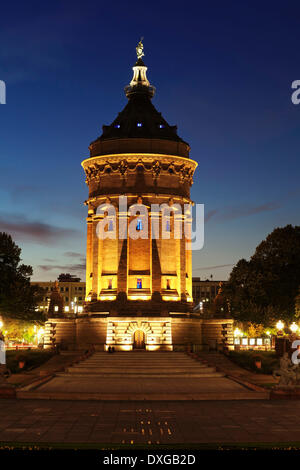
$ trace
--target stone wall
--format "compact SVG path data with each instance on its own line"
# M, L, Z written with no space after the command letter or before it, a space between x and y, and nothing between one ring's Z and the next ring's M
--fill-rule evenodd
M211 319L189 318L183 315L176 317L174 313L166 317L113 317L107 316L102 318L92 317L85 317L74 319L49 319L45 328L45 347L51 347L51 337L55 337L57 344L61 343L67 349L87 349L93 345L99 350L105 350L110 345L120 350L132 350L134 332L141 329L145 335L146 350L185 350L190 347L194 350L209 349L217 349L228 346L230 349L233 344L233 319Z
M184 318L176 318L172 317L172 334L173 350L178 351L182 350L186 350L189 346L194 345L195 349L201 349L202 345L202 320L198 319Z
M233 319L207 319L203 321L203 345L211 349L217 349L223 347L224 343L223 339L226 339L227 344L230 349L233 344ZM222 335L222 330L224 333L226 329L227 333L226 335ZM223 327L226 325L226 328Z

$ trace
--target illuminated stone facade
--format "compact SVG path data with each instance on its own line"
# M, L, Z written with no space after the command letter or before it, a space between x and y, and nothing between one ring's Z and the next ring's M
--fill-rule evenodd
M192 285L192 253L188 244L191 229L190 206L190 191L197 163L189 158L190 146L177 135L177 126L170 126L153 105L151 101L155 91L148 81L146 74L147 68L139 57L133 69L133 79L125 89L128 103L109 126L103 126L103 134L89 145L90 156L82 162L89 193L86 203L88 211L87 222L86 299L83 318L74 319L71 331L69 323L62 319L55 323L56 338L58 342L68 337L69 345L84 347L93 344L100 349L110 347L121 350L140 348L155 350L186 349L188 344L201 348L205 341L203 330L207 331L207 337L222 343L222 321L218 320L211 324L193 312ZM131 237L129 232L132 225L137 236Z

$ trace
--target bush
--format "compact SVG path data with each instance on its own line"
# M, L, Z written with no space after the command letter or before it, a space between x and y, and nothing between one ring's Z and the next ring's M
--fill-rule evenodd
M229 351L229 358L234 362L240 366L252 372L260 373L265 374L272 374L273 370L279 367L279 360L274 351L259 351L259 357L257 351L251 350L247 350L245 351ZM261 361L261 369L258 369L255 364L255 362L258 358L258 356Z
M13 374L22 371L30 370L37 367L41 365L50 359L53 355L53 351L41 350L29 350L20 352L15 350L7 350L6 353L6 364ZM19 369L19 362L21 359L26 363L23 369Z

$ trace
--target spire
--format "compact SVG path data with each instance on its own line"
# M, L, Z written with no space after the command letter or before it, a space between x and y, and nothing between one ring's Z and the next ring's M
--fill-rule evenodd
M146 74L147 68L141 58L145 55L144 52L143 38L142 37L136 48L137 60L133 68L133 77L129 85L125 87L125 93L128 99L133 95L138 93L139 94L143 94L148 95L151 99L154 95L155 91L155 87L151 86L147 78Z

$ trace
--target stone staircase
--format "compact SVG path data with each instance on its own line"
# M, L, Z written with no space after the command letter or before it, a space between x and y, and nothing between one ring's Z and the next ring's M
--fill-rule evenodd
M124 400L128 401L137 400L221 400L244 399L256 399L269 398L267 393L254 391L226 377L225 373L217 372L215 367L194 359L182 352L158 352L132 351L130 352L117 352L110 354L106 352L96 352L87 359L67 368L64 372L60 372L49 378L42 383L32 384L17 391L17 398L76 400Z
M149 353L142 351L134 351L132 352L126 352L109 354L104 352L98 352L86 360L74 366L68 368L66 372L57 374L57 376L63 377L70 376L76 377L103 378L158 378L204 378L223 377L224 373L216 372L216 367L210 367L192 359L184 353L153 352Z

